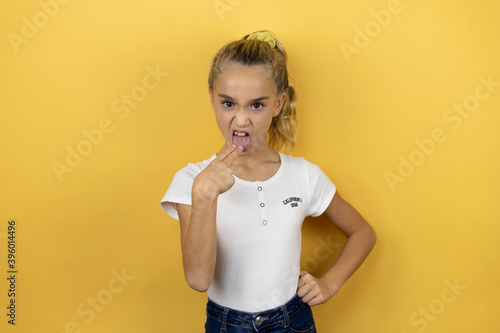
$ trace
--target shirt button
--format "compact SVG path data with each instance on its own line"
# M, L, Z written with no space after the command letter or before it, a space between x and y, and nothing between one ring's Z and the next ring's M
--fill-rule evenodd
M263 220L262 223L263 225L267 225L267 220Z
M258 187L257 188L258 191L262 191L262 187L260 186Z
M261 202L263 203L260 203L261 208L262 207L265 207L265 203Z

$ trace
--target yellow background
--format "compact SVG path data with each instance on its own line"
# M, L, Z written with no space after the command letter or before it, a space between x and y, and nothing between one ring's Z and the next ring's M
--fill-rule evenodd
M499 300L500 162L500 86L494 86L473 112L464 113L461 124L445 120L449 108L473 100L481 78L500 83L500 5L498 1L415 0L323 1L247 0L165 1L153 0L67 1L54 7L54 0L0 1L0 205L1 332L202 332L206 295L190 290L183 278L178 224L164 213L159 204L175 172L187 164L205 159L219 149L222 143L209 103L206 81L211 58L223 44L259 29L274 30L289 52L289 66L299 92L299 142L294 153L320 165L342 193L372 224L378 235L378 243L362 267L329 303L313 308L319 332L352 333L474 332L491 333L500 331ZM345 239L323 218L307 220L303 232L303 263L321 275L339 254L339 246L325 259L324 242L342 243ZM17 326L7 325L7 220L17 219ZM54 162L66 165L67 149L88 148L80 163L58 177L53 167ZM424 156L414 140L427 141L438 128L447 138ZM86 146L84 132L98 128L103 120L107 129L98 145ZM121 97L132 92L142 99L126 116ZM419 164L401 178L400 155ZM388 171L404 180L390 184L386 178ZM157 69L163 76L155 82L147 74ZM341 46L357 47L357 51L347 56ZM125 271L128 280L120 283L114 275ZM92 297L100 302L92 317ZM389 18L380 14L389 7L394 11ZM369 41L358 33L369 28ZM37 21L36 32L24 26Z

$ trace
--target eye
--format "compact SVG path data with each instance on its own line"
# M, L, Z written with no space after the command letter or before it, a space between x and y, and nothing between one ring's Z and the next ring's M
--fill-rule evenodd
M264 106L264 104L260 103L254 103L253 105L252 103L252 108L256 110L261 110Z
M225 100L220 103L226 108L230 108L234 106L234 103Z

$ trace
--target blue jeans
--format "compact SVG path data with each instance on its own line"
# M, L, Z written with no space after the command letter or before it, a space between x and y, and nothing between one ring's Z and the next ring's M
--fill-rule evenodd
M207 320L205 326L205 333L244 333L248 332L271 333L288 333L292 332L307 333L316 333L314 320L311 309L308 304L302 302L301 298L296 295L284 305L273 309L254 313L238 311L218 305L209 299L207 305Z

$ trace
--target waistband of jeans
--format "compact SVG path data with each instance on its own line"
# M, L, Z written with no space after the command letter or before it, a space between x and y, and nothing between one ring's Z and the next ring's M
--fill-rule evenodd
M207 314L217 317L221 318L224 314L226 312L229 317L233 317L237 316L241 320L251 322L258 316L269 318L269 319L278 317L282 315L285 309L287 314L292 314L298 311L304 304L301 299L296 293L285 305L262 311L254 312L248 312L240 311L225 307L213 302L209 297L207 305Z

